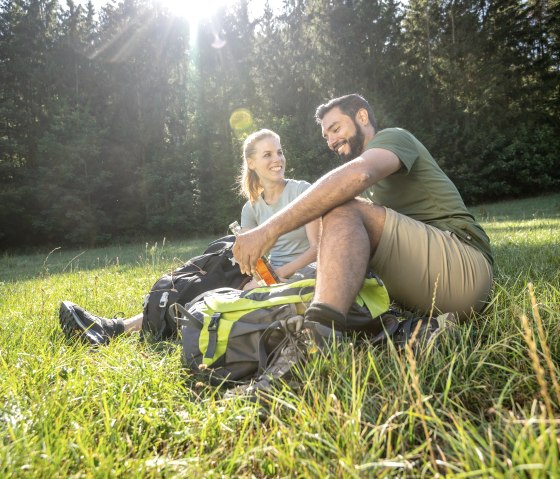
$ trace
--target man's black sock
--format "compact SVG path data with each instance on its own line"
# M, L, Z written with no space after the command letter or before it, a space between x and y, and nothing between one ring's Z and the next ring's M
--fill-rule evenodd
M346 330L346 316L338 311L323 303L313 302L309 307L305 313L305 320L310 321L317 322L323 325L337 330L342 332Z

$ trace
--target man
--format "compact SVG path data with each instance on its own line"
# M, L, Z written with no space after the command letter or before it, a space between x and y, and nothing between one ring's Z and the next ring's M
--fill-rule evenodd
M483 308L492 286L492 256L488 237L466 208L456 187L440 168L426 148L408 131L397 128L379 130L371 107L362 96L351 94L330 101L318 107L316 117L329 148L340 156L346 163L323 176L295 201L259 226L238 237L233 250L243 273L254 272L256 260L270 248L279 236L322 216L322 230L319 246L315 297L305 316L306 320L319 322L344 331L346 315L361 286L367 269L371 268L384 282L391 297L407 309L423 314L431 312L453 312L463 319Z

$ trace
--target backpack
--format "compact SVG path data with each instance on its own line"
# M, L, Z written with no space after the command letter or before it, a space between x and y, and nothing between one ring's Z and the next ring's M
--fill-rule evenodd
M215 385L246 380L261 372L266 367L268 357L282 341L287 333L285 325L290 318L303 315L313 297L315 286L315 278L309 278L285 284L279 284L243 291L226 288L208 292L185 306L176 303L168 308L180 326L184 365L190 370L205 375ZM382 282L376 278L366 278L364 283L347 317L347 329L375 336L385 331L382 316L389 309L390 303L388 294ZM333 329L322 326L322 336L328 335Z
M179 268L163 276L155 282L150 291L145 297L143 307L142 335L150 332L156 340L168 339L177 336L178 328L175 318L169 314L168 306L174 303L185 304L204 292L222 287L240 288L250 277L241 273L239 266L233 259L232 247L236 236L230 235L217 239L209 244L203 254L189 260Z

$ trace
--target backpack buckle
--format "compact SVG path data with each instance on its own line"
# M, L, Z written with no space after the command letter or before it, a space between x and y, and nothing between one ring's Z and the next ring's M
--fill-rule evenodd
M212 315L211 320L207 328L208 332L208 344L206 352L204 358L213 358L216 353L217 344L218 340L218 336L217 329L218 331L219 320L221 316L221 313L217 312Z
M217 312L212 315L210 322L208 326L208 331L217 331L219 323L219 320L222 314Z
M161 297L160 300L159 304L160 308L164 308L167 306L168 300L169 292L164 292Z

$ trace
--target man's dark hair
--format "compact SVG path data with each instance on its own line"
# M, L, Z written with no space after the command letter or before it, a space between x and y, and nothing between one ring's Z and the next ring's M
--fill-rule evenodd
M362 108L366 110L368 114L369 120L377 133L378 130L377 121L370 105L361 95L354 94L347 95L332 99L326 103L319 106L316 111L315 116L317 123L320 123L324 116L335 107L338 107L342 113L350 117L354 122L357 112Z

